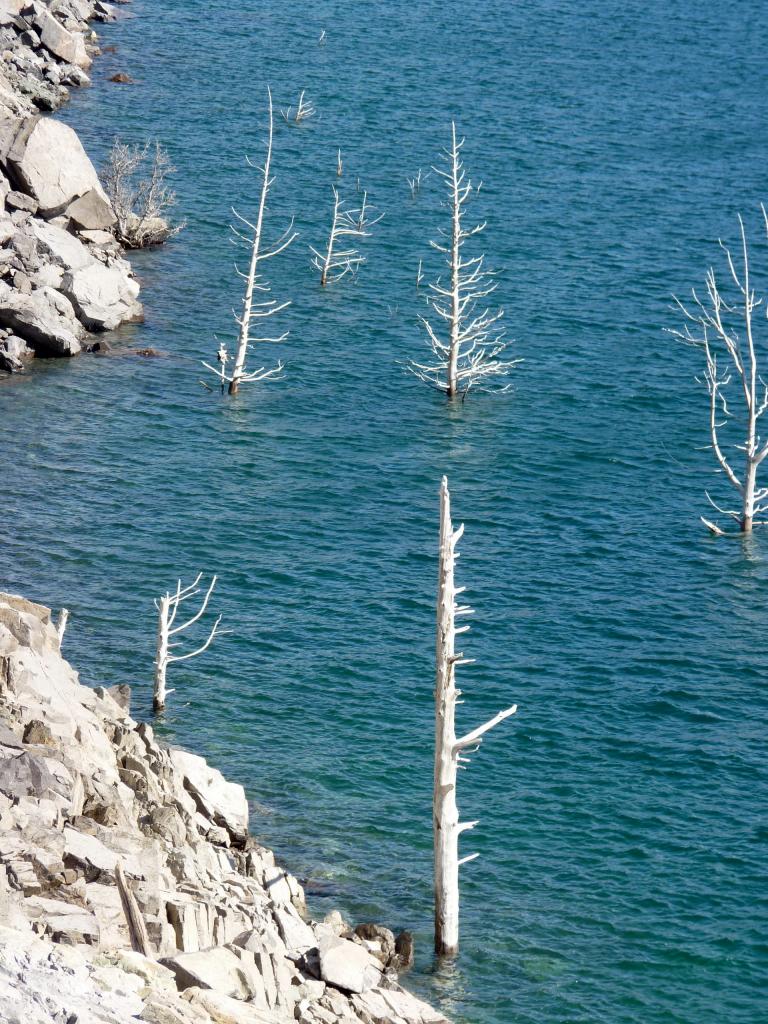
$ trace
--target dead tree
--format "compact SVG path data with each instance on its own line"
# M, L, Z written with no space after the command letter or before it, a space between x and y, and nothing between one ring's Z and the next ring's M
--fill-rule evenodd
M262 251L262 231L267 198L274 179L270 174L273 137L273 110L271 92L269 92L269 126L264 165L255 165L246 157L247 164L263 174L258 210L255 225L233 209L233 213L242 227L252 233L246 236L239 227L232 225L233 240L250 248L249 270L243 274L235 264L235 272L245 282L241 314L232 313L238 328L237 348L231 373L226 370L230 357L224 345L220 344L217 354L218 368L204 362L204 366L220 379L222 390L227 382L229 394L237 394L240 384L275 379L284 369L281 360L275 367L268 369L264 366L254 370L245 369L249 350L254 343L278 343L285 340L291 332L287 331L278 336L262 335L252 337L250 332L253 320L258 325L291 305L290 300L280 303L270 297L254 302L254 292L264 297L272 291L261 273L261 264L285 250L297 237L292 222L275 244L266 251Z
M348 208L341 198L337 188L333 187L334 204L332 222L325 251L321 252L313 247L309 247L313 254L312 265L321 272L320 282L323 287L339 280L348 274L355 274L366 258L345 240L349 239L360 239L369 237L371 227L380 221L384 215L371 217L372 208L367 202L367 193L363 191L363 198L360 208ZM341 239L346 247L338 247Z
M294 108L290 106L285 109L281 109L280 113L286 123L296 126L300 125L304 121L312 117L316 112L316 108L309 102L304 101L305 90L301 90L299 100L294 113Z
M105 190L116 217L115 234L119 242L126 248L133 249L151 246L165 241L183 229L184 222L172 226L168 219L168 212L176 203L176 194L166 183L166 177L175 170L166 151L158 142L132 146L124 144L116 140L108 156L102 175Z
M461 692L455 685L455 667L472 661L455 650L456 636L468 630L468 624L456 628L455 617L472 614L472 609L455 601L465 588L456 588L454 580L456 546L463 533L463 525L454 531L451 520L450 501L447 478L443 476L440 491L440 534L437 615L435 711L436 727L433 810L435 923L435 951L440 956L456 955L459 938L459 866L480 856L476 853L459 859L458 844L460 834L474 828L478 821L459 822L456 793L458 767L470 759L466 755L477 750L485 733L517 711L515 704L481 725L457 739L455 729L455 709Z
M61 649L69 615L68 609L62 607L59 614L57 624L57 633L59 649Z
M758 469L768 454L768 439L760 438L759 421L768 408L768 386L760 373L755 331L756 311L765 301L757 297L751 281L748 246L743 221L739 215L741 246L739 265L727 246L720 240L734 292L726 301L712 266L705 275L707 298L701 298L692 288L692 305L686 306L675 296L675 302L685 319L682 329L669 332L704 351L705 366L702 377L697 379L708 391L710 445L721 472L740 495L738 509L723 508L706 492L707 499L718 512L735 520L741 533L750 533L754 525L764 524L760 517L768 511L768 487L758 485ZM720 431L734 419L740 424L735 437L726 443ZM740 452L743 462L741 472L733 466L733 457L727 449ZM702 517L702 521L716 534L724 533L717 525ZM761 205L765 230L768 235L768 215Z
M217 581L217 577L213 576L196 613L179 625L174 625L179 609L183 603L200 595L203 591L198 588L204 574L200 573L192 584L183 588L179 579L175 593L167 592L154 602L158 612L157 646L156 651L153 704L154 711L158 713L165 710L167 696L174 691L167 689L166 680L167 669L170 664L191 659L204 652L216 637L232 631L220 629L221 615L217 617L205 641L195 649L185 654L175 654L172 649L181 645L181 640L171 639L183 633L201 618L205 612Z
M429 286L431 291L429 301L435 314L444 322L444 336L440 335L427 318L419 317L426 330L433 358L429 363L410 362L408 369L421 379L452 397L461 393L465 395L470 387L491 390L497 379L505 377L520 360L502 358L510 343L504 341L503 309L492 312L482 303L497 287L493 272L484 268L485 256L465 257L464 248L467 242L486 228L486 222L469 227L465 226L466 205L474 189L466 174L460 155L465 139L457 141L455 124L452 123L452 145L443 153L448 169L432 168L446 182L451 220L450 232L440 228L440 241L432 241L431 246L444 255L449 271L449 280L445 285L440 278ZM505 391L510 390L511 383L495 389Z

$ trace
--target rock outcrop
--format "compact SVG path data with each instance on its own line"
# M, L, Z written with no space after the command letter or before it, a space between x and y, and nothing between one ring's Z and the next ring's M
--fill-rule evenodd
M68 87L89 82L87 72L98 49L89 21L114 19L114 8L97 0L0 0L0 242L0 371L18 372L32 356L71 356L95 347L87 334L115 329L122 322L140 319L139 286L114 236L116 217L95 170L76 133L69 126L39 112L55 110L68 96Z
M445 1024L445 1018L402 988L397 980L394 936L381 926L362 925L352 932L336 912L318 924L307 919L302 886L248 833L248 809L244 791L199 757L159 742L149 724L136 722L128 713L126 689L85 688L62 656L49 609L16 596L0 593L0 1019L27 1024L55 1021L126 1022L133 1020L169 1024ZM137 907L150 944L144 951L127 918L120 879Z

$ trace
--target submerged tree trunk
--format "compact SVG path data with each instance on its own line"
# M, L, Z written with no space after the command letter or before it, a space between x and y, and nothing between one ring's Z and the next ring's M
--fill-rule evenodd
M456 636L468 630L468 625L456 627L455 616L471 614L472 608L456 604L456 598L464 590L455 586L454 573L457 543L463 534L463 525L454 531L451 520L450 501L447 478L443 477L440 492L440 535L437 612L435 712L435 750L433 806L435 927L435 952L441 956L454 956L459 950L459 869L461 865L475 859L478 853L459 858L458 842L462 833L475 827L477 821L460 823L456 795L458 763L469 761L464 754L469 748L477 750L485 733L516 711L516 705L507 708L479 727L457 739L455 729L455 709L460 692L455 685L455 667L470 662L455 650Z
M433 816L434 850L435 950L439 955L454 955L458 949L459 901L458 862L458 811L456 799L457 764L454 754L456 689L455 684L455 586L454 582L455 548L459 531L454 535L450 515L450 499L446 482L444 477L440 494L440 547L437 612L435 713L435 750Z
M156 714L165 711L167 695L166 674L168 661L169 623L170 594L166 594L160 597L158 607L158 620L153 694L153 709Z

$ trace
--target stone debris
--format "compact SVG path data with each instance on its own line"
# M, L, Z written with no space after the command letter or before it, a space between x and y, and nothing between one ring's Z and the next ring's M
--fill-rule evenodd
M140 319L139 287L114 235L116 217L94 167L73 128L40 112L55 111L67 98L69 87L89 83L87 72L98 49L89 21L114 19L114 8L97 0L0 0L0 277L0 372L22 372L32 356L73 356L96 347L89 334L115 329L120 323Z
M50 610L14 595L0 594L0 1020L21 1024L71 1021L173 1024L446 1024L443 1016L404 990L397 982L398 948L412 947L383 926L367 923L351 930L336 911L319 923L307 920L303 888L249 833L246 793L201 758L157 741L150 725L131 719L129 687L86 689L61 655ZM118 865L147 929L152 957L133 951L125 910L116 881Z

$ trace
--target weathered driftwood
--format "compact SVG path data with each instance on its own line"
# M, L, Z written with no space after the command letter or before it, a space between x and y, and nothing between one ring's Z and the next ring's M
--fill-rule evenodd
M450 278L445 285L440 278L430 285L430 304L437 317L443 321L443 336L425 316L419 318L424 326L433 358L428 364L411 360L407 368L420 379L451 396L467 393L471 387L487 390L510 390L511 384L498 384L522 360L503 358L509 342L504 341L503 309L492 312L482 303L497 287L493 272L485 269L485 256L465 257L464 248L467 242L486 228L485 222L469 228L464 225L465 208L475 188L466 174L460 155L465 139L457 140L455 124L452 123L452 144L443 154L448 169L432 168L446 183L451 220L450 232L439 228L441 238L430 245L444 255ZM420 189L420 177L408 181L413 195Z
M145 922L133 893L128 886L121 863L118 859L115 869L115 878L127 924L132 949L148 958L153 958L154 952L148 934Z
M248 354L254 343L278 343L288 338L289 330L278 336L267 335L251 336L252 323L259 324L287 308L291 303L287 301L280 303L270 297L255 302L254 293L265 297L271 290L261 272L261 264L285 250L297 236L292 222L275 244L265 252L262 248L262 232L267 198L274 179L270 174L273 140L273 108L271 94L268 90L269 127L264 165L255 165L246 157L248 165L260 171L262 178L258 210L255 225L232 208L240 227L230 226L235 240L248 246L250 250L248 273L243 273L235 266L236 273L245 281L241 315L233 314L238 327L237 347L231 374L226 369L230 358L225 345L220 344L217 353L218 368L204 362L203 365L217 376L223 389L226 383L230 394L236 394L241 384L278 378L284 367L281 361L273 368L260 367L255 370L245 369ZM252 234L244 235L246 229Z
M757 297L751 283L749 252L743 220L739 215L741 242L741 266L737 269L736 262L727 246L720 242L736 294L734 299L726 302L712 266L705 275L707 298L702 300L692 288L692 307L687 307L675 296L675 302L685 319L682 329L668 332L701 349L705 357L704 374L696 380L706 387L709 397L709 420L710 444L719 468L741 497L737 509L722 508L705 492L708 500L717 511L735 520L741 533L750 533L754 525L767 522L758 518L768 512L768 487L758 487L757 479L759 467L768 454L768 440L761 437L758 431L759 421L768 408L768 387L760 371L755 335L756 311L765 301ZM741 425L735 443L724 444L719 432L734 416L731 407L734 403L741 405L734 420ZM734 469L726 448L740 452L744 461L741 473ZM703 519L712 533L724 535L724 531ZM768 235L768 214L761 204L764 227ZM718 364L718 352L725 356L725 369Z
M204 643L192 651L185 654L174 654L171 650L182 642L171 638L184 632L201 618L205 612L217 581L217 576L213 576L196 613L186 621L176 626L174 624L178 611L182 604L202 593L198 586L203 576L201 572L189 586L183 588L179 579L175 593L167 592L154 602L158 615L157 641L154 680L153 706L156 713L165 710L167 698L173 691L167 688L167 669L170 664L190 659L204 652L217 637L231 631L220 629L221 615L217 617Z
M459 867L480 855L474 853L459 859L458 848L459 835L477 825L478 821L460 822L456 798L457 772L461 762L468 762L467 754L477 750L485 733L517 711L516 705L507 708L482 725L457 738L455 730L455 709L460 692L455 685L455 667L473 661L455 650L456 636L468 630L468 624L456 628L455 617L473 614L469 606L457 604L456 599L465 589L455 587L454 574L457 544L463 533L463 525L454 531L451 520L450 501L447 478L443 477L440 490L440 535L437 610L435 715L436 726L433 805L435 926L435 951L442 956L456 955L459 939Z

